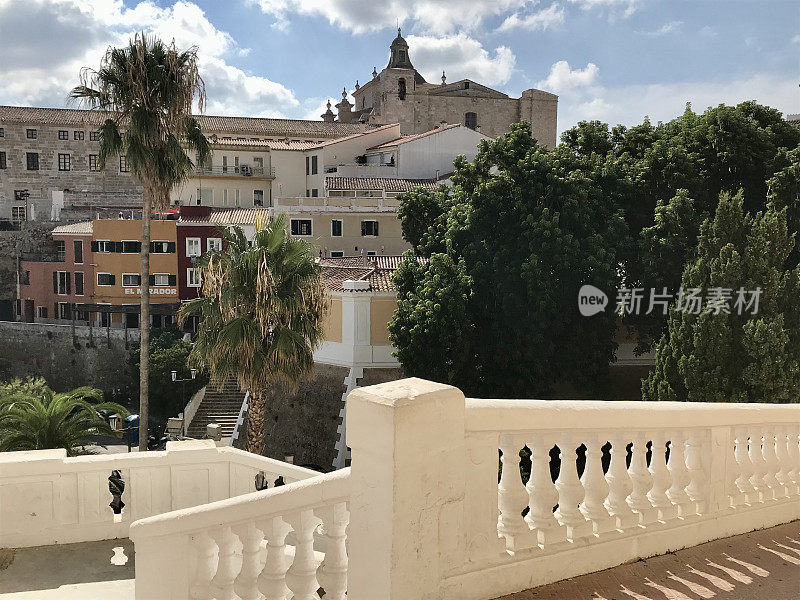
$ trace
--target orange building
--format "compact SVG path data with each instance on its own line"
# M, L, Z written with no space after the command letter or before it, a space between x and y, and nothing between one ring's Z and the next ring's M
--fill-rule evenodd
M140 303L141 287L140 276L141 220L104 220L93 221L92 251L94 260L94 304L115 306L136 305ZM178 261L176 249L176 220L153 220L151 224L150 289L151 305L177 305L179 301L177 279ZM172 321L171 311L154 310L153 325L157 327ZM128 327L137 327L139 316L137 312L124 313ZM114 312L110 316L112 324L122 322L123 314ZM101 313L101 319L108 319L108 313Z

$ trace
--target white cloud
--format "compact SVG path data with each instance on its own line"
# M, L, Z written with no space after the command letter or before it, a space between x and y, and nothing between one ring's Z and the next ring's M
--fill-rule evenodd
M636 11L642 0L568 0L571 2L577 4L584 10L598 10L606 14L613 18L619 15L626 17L630 16Z
M408 43L413 50L411 55L415 66L429 82L437 82L441 76L442 70L446 71L448 81L452 82L468 77L489 85L500 85L509 81L515 66L516 57L508 47L498 46L493 53L485 49L480 42L462 33L456 35L444 37L408 36Z
M516 12L506 18L497 31L502 32L510 31L516 29L524 29L532 31L551 29L563 24L565 20L565 11L563 7L554 3L547 8L521 17L519 13Z
M460 30L470 30L479 25L486 19L522 9L528 5L536 4L537 0L381 0L249 0L259 6L263 12L274 17L276 27L284 30L288 27L292 15L316 16L326 18L331 24L354 33L363 33L391 27L399 20L401 25L407 21L413 21L416 29L428 33L448 34Z
M599 76L599 69L594 63L588 63L586 67L582 69L572 69L567 61L562 60L553 64L547 78L537 83L538 88L558 94L581 87L593 86L597 83Z
M670 21L658 29L651 31L647 31L639 32L645 35L652 37L659 37L674 33L680 30L683 25L683 21Z
M791 43L798 45L800 45L800 34L798 34L791 38Z
M787 113L798 112L796 83L792 78L782 75L762 73L727 81L703 82L680 82L668 84L654 84L605 87L600 85L584 89L576 89L573 93L562 95L559 100L559 132L569 128L581 120L599 119L612 125L623 124L628 126L641 123L647 115L653 122L670 120L683 112L686 103L690 102L695 112L702 112L708 107L720 104L735 104L748 100L754 100Z
M142 30L157 35L166 41L174 39L179 48L198 45L201 72L206 84L209 103L208 112L242 115L280 116L297 108L300 104L289 88L266 78L246 73L229 62L230 58L247 54L247 49L241 48L229 34L216 28L196 4L181 0L170 7L162 8L146 0L126 9L121 0L30 0L25 3L0 0L0 20L3 24L3 34L0 38L0 76L6 83L0 90L0 103L63 106L70 89L77 84L80 69L85 66L97 67L108 46L124 44L135 33Z

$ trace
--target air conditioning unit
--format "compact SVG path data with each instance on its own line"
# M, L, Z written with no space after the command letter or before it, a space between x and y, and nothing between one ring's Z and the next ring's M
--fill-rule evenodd
M252 169L250 165L244 165L244 164L240 167L242 175L247 176L252 176Z

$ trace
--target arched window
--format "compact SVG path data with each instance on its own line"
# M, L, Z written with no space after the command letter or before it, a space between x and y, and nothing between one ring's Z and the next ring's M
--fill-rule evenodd
M400 100L405 100L406 96L406 83L404 78L400 78L398 81L398 96Z
M467 112L465 115L465 126L471 129L476 129L478 124L477 121L477 114L473 112Z

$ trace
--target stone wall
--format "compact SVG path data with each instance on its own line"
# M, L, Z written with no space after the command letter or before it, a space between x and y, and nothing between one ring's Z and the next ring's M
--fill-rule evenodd
M125 341L125 330L92 327L93 340L90 344L89 326L76 326L74 338L71 325L0 322L0 382L17 377L40 376L45 378L50 386L58 392L85 385L96 387L108 393L125 385L127 378L127 360L130 350L138 345L138 330L128 330L128 350Z
M20 231L0 231L0 302L12 302L17 299L16 288L17 259L18 253L51 254L56 252L56 247L52 239L51 231L59 223L43 222L29 222L23 224Z

